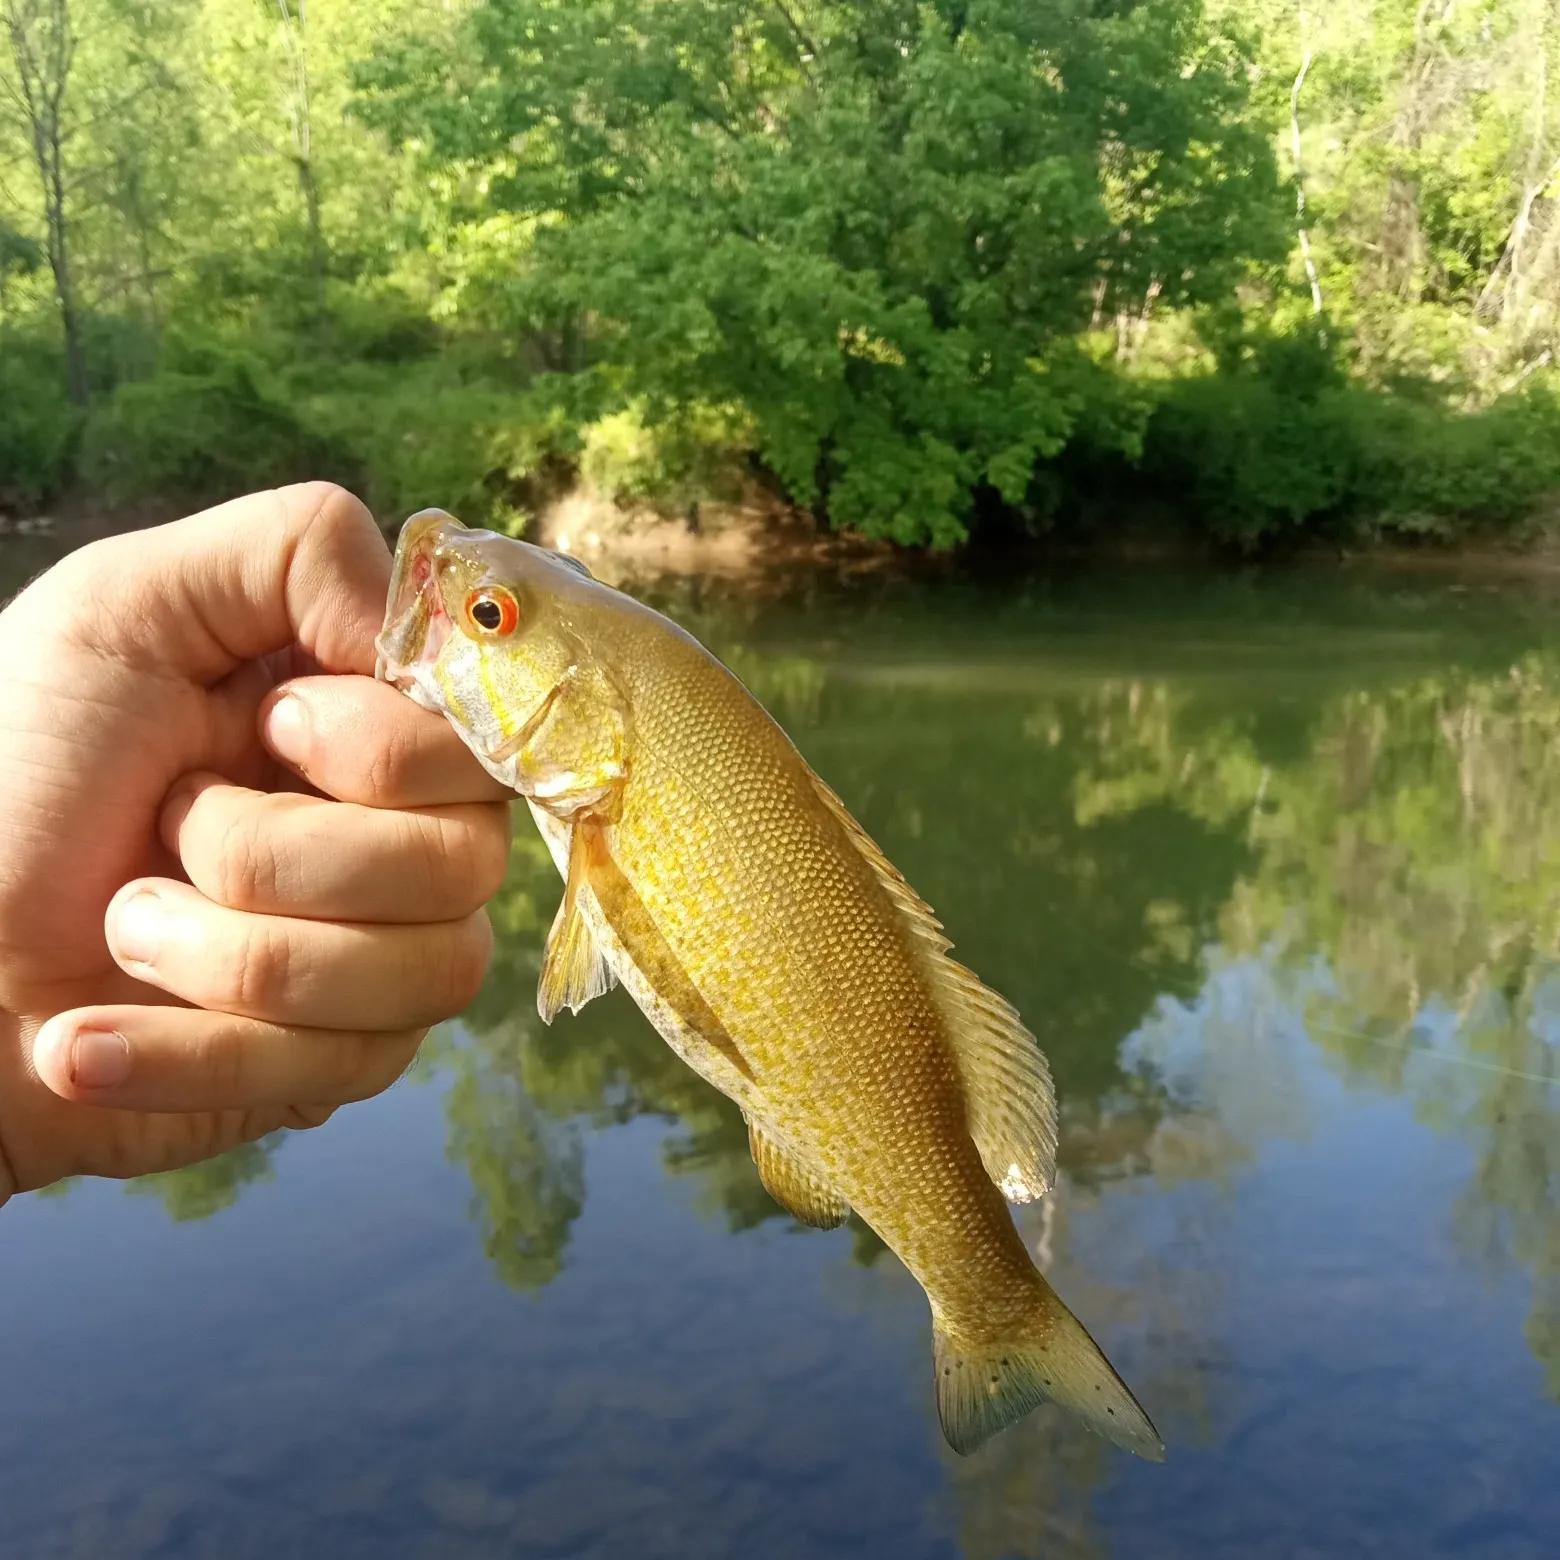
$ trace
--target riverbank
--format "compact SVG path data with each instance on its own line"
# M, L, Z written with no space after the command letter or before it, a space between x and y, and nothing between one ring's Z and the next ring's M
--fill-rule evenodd
M1389 540L1270 547L1248 556L1217 546L1188 526L1176 526L1167 510L1142 513L1120 528L1081 535L1049 534L934 553L825 529L813 516L756 487L733 502L702 502L679 514L652 505L613 502L581 483L550 500L515 533L534 543L576 555L605 583L621 585L648 578L686 576L741 583L818 568L836 575L888 571L934 574L1011 567L1078 566L1337 569L1487 578L1560 577L1560 532L1552 513L1537 518L1513 540L1428 538L1417 546ZM77 498L36 516L0 516L0 547L17 540L40 552L60 554L106 536L131 532L178 518L185 511L170 502L110 508ZM403 516L380 516L386 535L392 540Z

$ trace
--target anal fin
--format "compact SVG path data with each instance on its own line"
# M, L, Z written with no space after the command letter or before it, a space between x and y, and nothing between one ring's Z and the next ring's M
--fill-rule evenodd
M762 1182L772 1198L802 1223L821 1229L837 1228L849 1214L848 1204L828 1183L824 1177L792 1152L779 1146L761 1127L748 1119L750 1148Z
M569 867L562 901L548 937L538 989L537 1008L544 1022L550 1023L561 1007L577 1013L586 1003L610 989L615 980L583 914L582 897L587 892L588 846L583 822L577 822L571 831Z

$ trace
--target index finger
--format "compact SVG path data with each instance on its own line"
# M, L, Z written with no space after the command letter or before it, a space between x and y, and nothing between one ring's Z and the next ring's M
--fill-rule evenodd
M108 644L134 665L156 668L210 686L244 663L296 646L325 671L369 672L374 664L373 640L382 620L391 569L390 551L366 508L352 494L330 483L310 483L249 495L179 521L96 542L67 558L42 578L89 599L99 610L67 617L90 633L94 650Z
M327 796L371 807L406 809L478 802L513 801L516 793L487 774L444 717L422 708L388 684L363 676L297 678L277 688L260 709L261 735L271 752Z

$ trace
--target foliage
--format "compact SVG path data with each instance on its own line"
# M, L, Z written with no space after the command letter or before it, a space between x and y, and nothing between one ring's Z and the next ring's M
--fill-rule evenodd
M1099 310L1152 295L1170 306L1210 302L1233 286L1251 257L1281 252L1267 139L1240 119L1243 76L1237 60L1204 57L1196 7L1158 0L1102 14L1082 3L1042 9L1008 0L939 8L881 1L786 9L731 1L696 8L623 0L564 7L495 0L472 13L483 67L478 113L454 118L443 98L428 102L407 62L372 73L386 122L427 139L439 155L484 170L483 203L542 221L524 267L504 281L522 318L596 318L595 359L610 368L613 397L653 423L710 399L747 409L757 451L799 501L826 509L832 521L912 544L958 541L977 488L1021 500L1036 459L1063 447L1076 421L1073 338ZM516 161L517 140L538 150Z
M1194 537L1243 550L1317 537L1517 535L1552 504L1560 335L1560 53L1550 6L1537 0L1320 0L1303 8L1272 0L858 0L673 4L668 0L376 0L306 7L241 0L9 0L0 45L0 503L33 508L74 484L82 496L182 504L309 469L355 479L386 518L429 501L514 527L569 467L610 497L685 510L753 473L833 526L933 548L1053 528L1104 540L1145 513L1165 514ZM214 340L253 363L211 379L172 363L180 339ZM259 416L254 447L195 448L230 433L243 407Z
M538 474L568 436L559 416L541 411L525 396L491 383L466 383L441 360L394 366L373 362L323 369L296 393L309 423L326 435L362 472L362 497L381 516L403 516L425 507L443 507L471 524L513 525L526 501L528 479Z
M1096 756L1077 775L1076 815L1089 826L1170 804L1219 829L1244 824L1253 854L1218 917L1222 958L1277 962L1281 977L1273 999L1301 1011L1312 1039L1354 1080L1408 1095L1426 1124L1469 1140L1478 1159L1475 1174L1453 1210L1454 1229L1482 1262L1514 1262L1532 1273L1533 1297L1526 1339L1545 1367L1550 1395L1560 1398L1560 1072L1554 1022L1560 979L1560 840L1554 803L1560 775L1551 737L1560 707L1560 659L1552 651L1529 654L1502 672L1441 674L1324 701L1297 763L1265 764L1249 729L1215 723L1168 689L1105 689L1095 708Z
M31 510L51 499L62 486L78 422L67 402L62 374L55 351L35 338L20 337L14 332L0 332L0 510Z
M581 429L580 475L595 491L615 501L646 500L684 506L701 498L724 498L736 495L741 477L732 454L750 437L750 425L737 408L722 409L699 405L682 408L678 414L647 423L644 403L632 403L620 411L599 418Z
M1364 535L1439 536L1498 531L1509 533L1538 512L1560 483L1560 399L1549 382L1524 387L1472 412L1450 416L1440 404L1384 393L1332 372L1311 382L1260 363L1215 374L1190 376L1165 383L1150 421L1142 476L1146 483L1184 499L1215 538L1246 550L1275 539L1317 535L1350 540Z
M202 1220L233 1206L246 1186L275 1178L273 1158L285 1135L278 1132L256 1142L244 1144L216 1158L180 1170L154 1173L136 1178L125 1187L130 1194L157 1198L175 1223Z
M350 456L313 430L253 358L215 343L180 343L151 378L121 384L92 416L85 433L82 464L86 481L112 501L165 500L198 506L276 482L330 476L350 482L356 479Z

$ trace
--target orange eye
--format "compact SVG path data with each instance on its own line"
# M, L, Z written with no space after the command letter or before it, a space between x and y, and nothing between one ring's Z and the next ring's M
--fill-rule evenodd
M487 587L468 594L465 604L465 613L470 624L482 635L493 637L503 636L513 632L519 621L519 607L513 593L498 587Z

